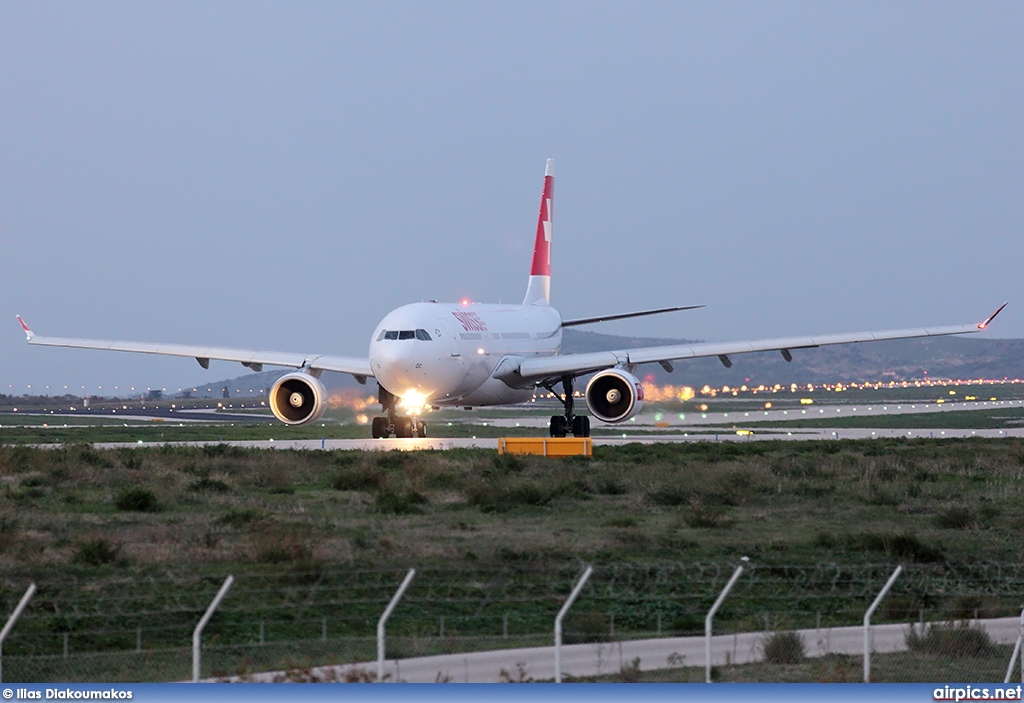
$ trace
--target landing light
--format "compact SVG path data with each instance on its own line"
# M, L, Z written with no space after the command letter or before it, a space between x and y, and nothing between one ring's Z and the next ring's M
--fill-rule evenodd
M400 406L407 410L410 414L417 415L423 411L426 400L426 396L422 393L416 390L410 390L402 394Z

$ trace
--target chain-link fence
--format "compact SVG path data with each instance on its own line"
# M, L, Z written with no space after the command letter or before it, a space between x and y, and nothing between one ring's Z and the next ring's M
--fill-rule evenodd
M4 681L165 681L191 678L193 630L225 577L166 573L143 578L59 579L39 581L37 593L3 645ZM420 569L387 625L386 674L391 680L552 680L554 671L552 643L555 617L584 566L523 563L500 569L460 570ZM203 634L201 676L309 680L372 680L376 675L376 623L405 573L332 569L236 572L234 585ZM712 679L723 681L863 681L863 615L893 571L893 565L758 566L750 564L713 618ZM598 564L564 622L563 672L566 680L704 681L705 674L705 618L739 560L719 563ZM871 679L878 681L1003 680L1017 635L1024 587L1024 565L986 564L967 565L907 565L872 618ZM29 579L5 581L0 597L5 619L21 598Z

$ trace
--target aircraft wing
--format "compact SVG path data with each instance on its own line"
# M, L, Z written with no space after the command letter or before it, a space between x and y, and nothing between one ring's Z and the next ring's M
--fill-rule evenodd
M832 334L719 343L702 343L648 347L611 351L529 358L522 361L516 369L524 382L538 382L558 379L566 375L577 376L612 367L657 362L671 370L671 362L677 360L717 356L727 367L733 365L729 356L743 353L765 351L780 351L787 360L791 360L790 350L851 343L976 333L985 329L1006 304L1005 302L998 310L981 323L952 326Z
M18 320L25 332L29 344L38 345L142 353L195 358L203 368L208 368L210 360L235 361L256 372L261 372L264 365L298 368L306 367L312 370L333 371L351 374L362 384L373 375L368 358L330 356L326 355L292 353L193 345L171 344L37 336L19 315Z

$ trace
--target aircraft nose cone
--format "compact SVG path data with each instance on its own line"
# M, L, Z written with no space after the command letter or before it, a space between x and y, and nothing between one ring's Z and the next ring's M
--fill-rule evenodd
M377 345L371 352L371 364L377 378L391 392L399 394L411 389L422 389L425 380L425 365L421 356L414 347L415 342L411 340L388 340Z

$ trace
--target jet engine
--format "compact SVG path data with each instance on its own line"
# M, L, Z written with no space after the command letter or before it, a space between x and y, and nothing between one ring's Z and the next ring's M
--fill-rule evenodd
M639 412L643 405L644 394L642 385L636 377L622 369L608 369L597 374L589 381L585 393L586 404L593 416L605 422L612 423L622 422L631 418Z
M296 372L285 375L276 381L269 393L269 403L274 414L281 422L291 425L302 425L319 419L326 408L326 390L320 380L310 374L302 372Z

